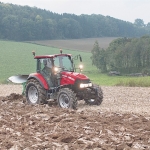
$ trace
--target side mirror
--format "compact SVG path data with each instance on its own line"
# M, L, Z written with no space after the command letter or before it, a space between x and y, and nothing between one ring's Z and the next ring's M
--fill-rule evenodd
M80 62L82 62L82 57L79 55Z

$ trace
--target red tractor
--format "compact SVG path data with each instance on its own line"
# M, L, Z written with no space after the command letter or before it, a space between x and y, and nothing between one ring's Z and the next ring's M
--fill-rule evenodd
M74 58L72 58L71 54L64 54L63 55L62 50L60 54L51 55L35 56L35 53L33 53L34 57L37 61L37 66L36 73L31 73L27 78L25 84L25 95L28 103L31 104L46 104L50 98L51 99L56 100L59 106L63 108L69 108L76 109L77 107L77 101L80 100L84 100L87 104L94 105L99 105L102 103L103 97L103 93L100 87L96 85L93 85L88 77L80 73L75 72L76 70L73 60L78 57L82 62L82 59L80 55L79 55ZM81 71L81 66L80 69Z

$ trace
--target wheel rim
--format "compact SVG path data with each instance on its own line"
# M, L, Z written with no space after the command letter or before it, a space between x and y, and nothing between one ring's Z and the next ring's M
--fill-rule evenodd
M33 86L31 86L28 91L28 97L31 103L36 103L38 100L38 93L37 89Z
M59 99L59 103L62 108L69 108L70 105L69 102L70 101L68 96L66 96L68 95L64 93L60 95Z

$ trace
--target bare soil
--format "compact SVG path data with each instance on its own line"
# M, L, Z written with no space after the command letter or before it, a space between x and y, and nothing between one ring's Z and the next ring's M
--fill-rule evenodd
M132 87L102 87L104 95L103 103L99 106L88 106L83 101L79 102L77 110L63 109L58 107L56 103L49 102L47 105L34 105L34 106L26 104L25 97L21 96L22 88L20 85L0 85L0 149L21 150L23 149L28 150L56 150L81 150L87 149L98 150L149 150L150 148L150 88Z
M99 45L101 46L99 47L106 49L112 41L120 37L102 37L100 38L90 38L80 39L58 40L52 40L36 41L29 41L29 43L37 44L46 46L55 47L62 49L69 49L83 51L87 52L91 52L92 49L95 42L96 41L98 41Z

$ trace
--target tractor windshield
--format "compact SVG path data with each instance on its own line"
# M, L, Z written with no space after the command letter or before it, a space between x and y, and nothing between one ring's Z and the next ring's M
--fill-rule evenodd
M72 71L70 72L74 71L72 62L70 57L68 56L58 56L54 58L54 66L58 67L63 69L63 71Z

